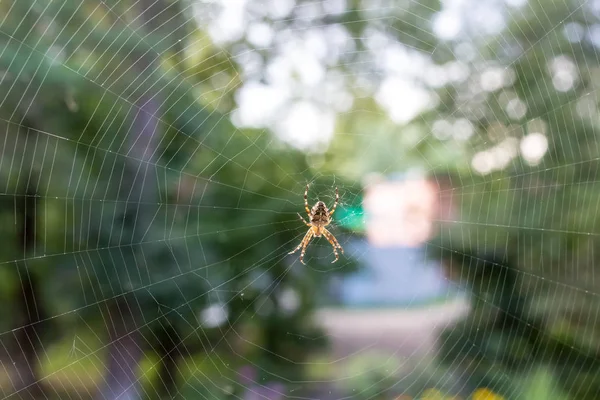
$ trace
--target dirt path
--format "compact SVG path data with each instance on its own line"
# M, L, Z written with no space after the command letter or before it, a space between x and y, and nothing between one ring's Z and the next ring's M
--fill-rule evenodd
M434 347L436 339L441 330L457 321L468 312L468 303L461 299L449 303L407 310L400 309L340 310L321 309L317 314L318 319L332 340L332 351L334 355L341 357L358 352L365 348L369 348L387 352L395 352L401 357L420 357L430 354Z
M325 329L330 339L331 349L329 355L331 372L342 380L350 374L361 374L355 369L348 369L348 361L356 357L378 354L388 360L395 359L402 367L394 373L400 380L415 372L416 368L421 367L435 355L437 338L442 330L458 321L468 313L469 305L463 298L448 303L412 309L384 309L354 310L322 309L317 314L318 321ZM315 399L338 399L344 395L336 391L333 377L331 383L314 392ZM365 369L370 368L365 364Z

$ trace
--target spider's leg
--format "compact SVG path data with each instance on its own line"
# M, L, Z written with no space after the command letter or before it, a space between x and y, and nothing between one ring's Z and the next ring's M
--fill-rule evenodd
M300 261L304 264L303 259L306 247L311 239L313 234L312 230L308 230L308 231L304 237L299 245L292 251L287 254L292 254L299 250L301 248L302 248L302 252L300 257Z
M306 249L311 239L312 239L313 233L312 229L310 229L306 236L306 238L303 245L300 257L300 262L305 265L306 265L303 260Z
M344 250L343 248L339 243L335 237L331 232L326 229L324 229L324 235L325 233L326 237L330 237L332 242L334 243L337 248L339 248L344 254Z
M324 229L323 228L323 233L325 237L332 246L336 258L335 259L332 263L334 263L339 260L339 256L337 250L338 247L342 252L343 254L344 250L338 242L334 235L329 232L328 230Z
M307 184L306 187L304 195L305 210L310 218L310 209L308 205L308 201L307 196L308 194L309 184Z
M304 242L311 231L309 230L306 235L305 235L300 243L295 249L288 253L289 254L293 254L297 251L303 246Z
M330 211L329 215L332 216L335 211L339 201L339 195L337 186L335 190L336 196L335 201L331 211Z
M311 227L311 225L303 219L303 218L298 212L297 214L303 223L309 227Z
M336 245L333 243L328 235L325 235L326 238L332 246L335 257L334 261L331 262L334 263L338 261L339 257L339 255L337 251Z

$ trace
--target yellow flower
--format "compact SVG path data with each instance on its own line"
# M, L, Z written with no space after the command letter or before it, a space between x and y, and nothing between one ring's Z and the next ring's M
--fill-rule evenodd
M482 388L483 389L478 389L473 393L472 400L504 400L506 399L502 396L497 394L488 389Z

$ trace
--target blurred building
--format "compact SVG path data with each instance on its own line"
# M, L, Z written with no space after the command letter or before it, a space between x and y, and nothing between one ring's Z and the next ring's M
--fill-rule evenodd
M436 224L455 219L451 182L445 178L395 176L387 179L378 178L366 184L363 202L365 237L345 243L346 252L358 258L363 264L362 270L355 274L342 278L334 283L333 291L338 302L347 307L378 306L407 306L425 303L456 295L456 287L448 281L440 264L427 259L424 250L428 240L436 233Z
M345 366L346 360L366 359L371 355L380 362L395 359L399 366L391 373L399 379L397 388L410 386L414 378L407 379L430 360L439 347L439 333L466 316L469 309L468 300L446 276L443 266L426 256L426 247L434 245L430 240L438 233L438 224L456 219L451 186L448 179L399 176L371 181L365 187L361 209L349 210L350 214L359 215L364 221L361 228L365 234L344 242L345 253L357 258L363 263L359 272L335 281L333 291L337 306L321 308L316 315L331 340L331 360L341 379L356 370ZM358 230L360 226L354 219L349 225ZM373 368L366 360L363 369Z

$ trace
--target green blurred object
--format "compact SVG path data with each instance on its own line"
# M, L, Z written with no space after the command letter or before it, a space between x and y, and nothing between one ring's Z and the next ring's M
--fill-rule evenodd
M362 206L345 206L339 208L336 212L337 215L335 217L337 224L353 232L363 234L366 232L365 221L365 215Z
M554 378L554 374L547 368L539 368L530 375L532 375L523 386L525 386L523 398L529 400L545 400L549 399L556 400L568 400L569 398L561 389Z

